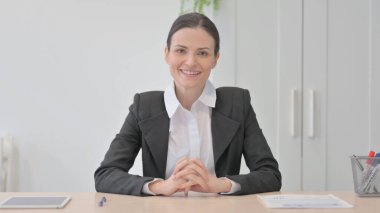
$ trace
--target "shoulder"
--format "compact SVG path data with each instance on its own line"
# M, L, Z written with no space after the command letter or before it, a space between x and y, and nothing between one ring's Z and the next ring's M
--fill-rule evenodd
M235 102L242 103L248 101L250 102L250 95L248 90L246 89L241 88L237 87L221 87L216 89L217 102L226 103L231 102Z
M130 111L134 113L138 118L141 118L138 120L144 120L144 119L156 116L166 112L164 101L164 92L162 91L147 91L149 92L144 92L135 94L133 103L130 108Z
M232 116L232 114L239 114L241 113L246 114L249 110L251 107L251 101L249 91L246 89L241 88L237 87L221 87L217 89L216 90L216 97L217 95L216 101L215 110L223 114L228 116Z
M135 100L137 97L139 101L145 103L158 103L164 100L163 98L164 96L164 92L162 91L146 91L148 92L144 92L135 94Z

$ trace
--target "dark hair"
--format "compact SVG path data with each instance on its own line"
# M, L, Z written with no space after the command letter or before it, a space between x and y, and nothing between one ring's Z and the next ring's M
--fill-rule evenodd
M220 44L220 40L218 31L214 23L206 16L202 14L198 13L189 13L182 15L177 18L172 25L167 38L167 48L170 49L171 41L173 34L179 30L183 28L195 28L199 27L203 29L209 34L213 37L215 43L215 47L214 51L215 55L219 52Z

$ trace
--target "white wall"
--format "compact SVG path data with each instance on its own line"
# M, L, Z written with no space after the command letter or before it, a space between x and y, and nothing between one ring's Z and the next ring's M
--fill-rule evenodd
M167 33L172 23L179 13L179 0L141 1L123 0L0 0L0 137L8 133L14 137L15 151L15 161L13 166L17 174L12 177L13 185L10 190L17 191L94 191L93 173L100 163L113 138L120 128L127 114L135 93L150 90L164 90L171 79L163 57ZM229 9L229 1L222 1L221 10L231 11L221 16L214 15L217 25L230 21L220 29L222 41L220 62L213 77L217 85L233 85L234 68L233 47L233 10ZM139 154L131 173L142 174L141 159Z
M168 0L152 1L112 0L67 0L63 1L41 0L1 0L0 5L0 137L7 132L14 136L19 176L12 190L25 191L94 191L93 171L97 168L114 136L119 130L128 112L134 93L153 89L157 90L164 89L171 79L163 58L163 54L167 33L173 20L177 17L179 10L179 1ZM135 172L141 172L141 163L138 159Z

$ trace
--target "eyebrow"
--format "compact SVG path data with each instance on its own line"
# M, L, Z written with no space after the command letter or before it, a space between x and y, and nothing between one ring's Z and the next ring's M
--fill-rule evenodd
M211 49L207 47L202 47L204 48L198 48L198 50L210 50L211 52Z
M175 45L175 47L188 48L186 46L180 45Z
M212 50L208 47L202 47L197 49L198 50L210 50L210 51ZM179 47L183 48L188 49L188 47L183 45L178 45L180 44L176 45L175 46L175 47Z

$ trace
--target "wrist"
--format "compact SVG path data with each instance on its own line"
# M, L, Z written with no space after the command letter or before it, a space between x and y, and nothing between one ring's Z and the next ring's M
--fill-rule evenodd
M221 187L218 193L225 193L230 192L232 185L231 181L227 178L223 177L221 178L217 178L219 179L221 184L220 185Z
M148 187L150 191L154 193L155 195L159 195L163 194L161 188L162 190L162 185L164 181L164 180L161 179L150 183L149 183Z

